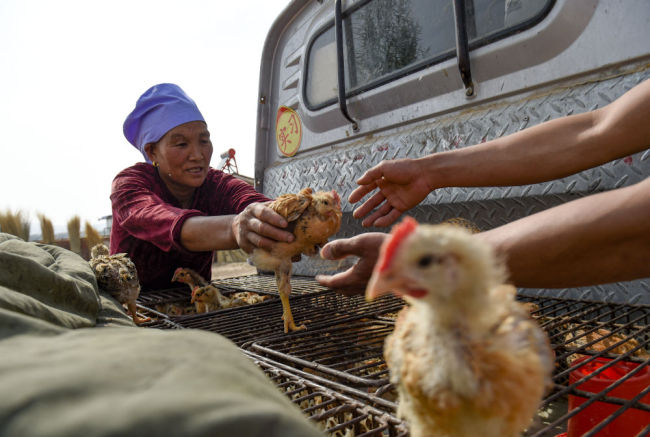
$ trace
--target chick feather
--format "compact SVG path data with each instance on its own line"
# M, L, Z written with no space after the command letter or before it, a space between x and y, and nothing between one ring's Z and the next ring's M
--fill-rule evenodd
M136 301L140 291L140 286L135 265L131 260L126 253L121 253L110 255L107 247L103 244L97 244L91 248L91 258L89 261L90 266L94 273L99 287L110 294L119 302L127 305L128 310L132 317L134 323L139 324L151 320L148 317L142 318L137 315L136 308Z
M250 259L257 268L274 272L283 308L284 332L305 329L305 325L297 326L294 321L289 302L289 296L291 292L290 278L292 269L292 259L302 254L311 256L318 254L318 246L325 244L329 238L339 230L342 216L340 198L335 190L314 192L311 188L306 188L295 194L284 194L269 203L269 207L286 219L289 224L287 229L294 233L295 239L292 243L282 242L276 243L272 249L255 248Z
M367 300L391 292L404 298L407 304L398 316L393 333L387 337L384 348L385 359L398 392L398 414L407 420L413 437L517 436L530 425L545 391L550 385L554 359L547 336L530 316L528 309L515 300L516 289L506 283L506 270L489 246L460 227L446 224L436 225L418 225L414 219L408 217L393 229L391 235L384 243L366 291Z

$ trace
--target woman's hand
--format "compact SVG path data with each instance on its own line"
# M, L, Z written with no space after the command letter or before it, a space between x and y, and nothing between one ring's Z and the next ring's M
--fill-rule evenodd
M432 187L427 180L427 173L422 160L414 159L399 159L397 160L383 161L366 172L357 182L360 186L351 193L348 199L350 203L356 203L369 193L377 189L375 193L353 212L353 218L361 218L367 216L361 224L366 227L373 226L388 226L395 222L403 213L420 203L436 187Z
M335 290L346 295L363 294L376 262L379 254L379 248L388 235L384 233L365 233L346 239L339 239L328 243L321 249L320 254L322 258L330 260L335 260L344 258L351 255L359 257L359 259L354 266L345 271L331 276L321 275L317 275L315 279L322 285Z
M266 203L254 203L247 206L242 212L235 216L232 225L232 230L236 241L240 248L249 254L256 248L270 249L276 242L292 242L294 239L294 234L282 229L287 227L287 220L272 209L268 207Z

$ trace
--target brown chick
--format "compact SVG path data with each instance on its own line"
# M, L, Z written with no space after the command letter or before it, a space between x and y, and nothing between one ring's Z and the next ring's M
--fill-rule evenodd
M205 285L207 286L197 287L192 290L191 303L194 303L196 307L197 313L202 313L210 311L215 311L223 307L229 307L229 300L222 295L217 288L211 285Z
M122 253L110 255L107 247L103 244L97 244L91 248L91 258L89 262L90 266L94 273L100 288L109 293L121 304L126 304L129 312L135 324L139 324L152 320L148 317L142 318L137 315L136 308L136 300L139 295L140 287L136 268L134 264L128 257L126 253Z
M189 268L184 268L180 267L175 270L172 280L172 282L179 282L187 284L192 291L195 287L207 285L208 283L199 273Z
M210 311L214 311L221 308L226 308L231 306L230 299L222 294L217 287L209 283L197 272L189 268L177 268L172 278L172 282L180 282L188 284L191 290L191 303L195 304L196 313L204 313Z
M326 243L329 237L339 231L342 215L339 195L333 190L328 192L322 191L314 193L311 188L305 188L297 194L284 194L269 204L272 209L287 219L295 237L292 243L281 242L274 245L273 249L269 251L259 248L253 250L252 261L255 266L263 270L270 270L274 271L283 308L284 332L306 329L304 325L296 326L294 321L289 302L289 296L291 292L290 278L292 269L292 259L300 254L313 255L318 254L318 246Z
M650 356L637 340L618 333L614 333L604 328L593 328L589 329L579 329L569 332L565 337L565 345L572 348L576 348L582 351L590 351L601 352L605 351L612 354L621 355L625 354L646 359ZM566 358L570 362L584 355L574 354Z
M239 300L244 305L253 305L264 301L272 297L268 295L262 295L248 291L244 292L238 292L233 294L233 300Z
M384 243L366 291L367 300L392 291L405 299L408 304L399 314L393 333L386 338L384 353L391 380L398 389L398 414L408 421L412 437L493 437L516 437L529 425L550 382L554 359L547 336L530 317L528 310L515 300L516 288L505 284L505 269L492 252L490 247L459 226L441 225L418 225L414 219L408 217L393 229L391 235Z

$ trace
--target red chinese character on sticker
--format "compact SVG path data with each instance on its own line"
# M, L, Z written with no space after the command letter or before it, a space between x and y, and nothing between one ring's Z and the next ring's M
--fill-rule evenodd
M283 153L286 153L288 145L289 145L293 142L289 139L289 135L287 133L287 129L288 128L284 127L279 130L278 137L279 140L278 145L280 149Z
M282 105L278 110L276 121L276 138L279 151L285 156L290 157L294 155L300 146L302 131L300 116L291 108Z

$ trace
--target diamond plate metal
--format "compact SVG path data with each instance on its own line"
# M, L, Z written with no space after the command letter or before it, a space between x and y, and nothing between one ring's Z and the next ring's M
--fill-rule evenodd
M287 162L265 169L264 176L265 195L273 197L309 186L316 190L337 190L341 196L344 215L341 230L334 238L348 237L369 231L351 216L354 207L345 200L357 186L356 181L366 170L384 160L407 157L414 158L437 152L465 147L509 134L554 118L595 109L604 106L650 76L650 68L644 70L569 87L560 87L543 95L505 100L468 111L453 113L442 118L431 119L352 142L344 146L328 147L295 158ZM545 183L511 187L465 188L448 188L436 190L409 213L420 221L435 223L454 217L463 217L473 221L482 229L489 229L586 195L631 185L650 176L650 149L625 158L613 161L568 177ZM650 284L645 280L593 287L558 290L527 290L542 295L634 303L650 303ZM346 268L350 262L332 263L314 257L295 264L294 273L312 276L320 272L329 272Z

